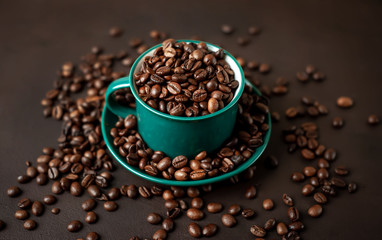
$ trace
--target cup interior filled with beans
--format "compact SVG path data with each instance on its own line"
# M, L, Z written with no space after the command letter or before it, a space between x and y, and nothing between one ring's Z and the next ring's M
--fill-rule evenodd
M138 57L131 69L130 76L119 79L111 83L106 93L106 102L102 118L102 130L106 145L118 162L134 173L151 181L164 184L190 186L210 183L231 177L246 169L261 155L269 139L270 131L270 121L268 99L262 96L254 86L245 80L243 70L233 56L218 46L200 41L167 39L163 43L153 47ZM119 101L123 95L124 101Z

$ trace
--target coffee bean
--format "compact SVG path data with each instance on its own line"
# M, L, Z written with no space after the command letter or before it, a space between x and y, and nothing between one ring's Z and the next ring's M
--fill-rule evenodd
M133 185L129 185L127 188L127 196L130 198L134 199L138 197L138 194L139 192L136 186L132 184Z
M269 169L273 169L277 168L277 167L279 163L278 159L274 156L269 156L266 158L265 159L264 164L265 162L265 167Z
M311 206L308 210L308 215L312 217L318 217L322 214L323 208L319 205L318 204Z
M305 184L307 185L304 185L302 189L302 193L304 196L308 196L308 195L312 194L315 188L310 184Z
M13 186L7 189L7 194L8 196L13 198L18 196L22 193L21 189L16 186Z
M32 214L36 216L41 216L43 214L44 210L44 205L39 201L34 201L32 205L31 210Z
M28 167L26 171L26 175L30 177L31 178L35 178L38 174L38 172L36 168L32 166L31 166L29 167Z
M188 161L187 157L186 157L182 155L176 157L172 160L172 164L175 168L179 169L186 166L188 162Z
M301 152L302 157L306 159L307 160L313 160L315 157L314 151L313 153L311 150L307 149L302 149Z
M167 211L166 215L170 218L172 219L176 219L181 213L181 212L180 208L176 207L176 208L171 209Z
M282 197L283 203L288 206L293 206L294 204L293 199L288 195L284 193Z
M313 197L316 202L320 204L324 204L327 203L327 199L325 195L322 193L319 192L315 193Z
M0 231L1 231L6 227L6 223L4 221L0 220Z
M196 169L198 170L195 170L191 172L190 173L190 178L193 180L200 180L205 178L207 174L205 170L201 169Z
M215 235L217 233L218 229L217 225L212 223L209 223L211 224L207 224L204 228L203 226L202 233L204 237L211 237Z
M369 125L374 126L378 125L380 122L380 120L378 116L374 114L370 114L372 115L369 115L367 121Z
M320 168L317 172L317 177L320 179L327 179L329 177L329 173L327 169L325 168Z
M337 175L344 176L348 175L349 171L343 166L336 166L334 170Z
M261 238L265 236L267 232L261 227L257 225L252 225L250 228L250 232L255 236Z
M316 169L314 167L310 166L306 166L305 168L304 166L303 172L305 176L310 177L314 176L316 173Z
M191 202L191 207L199 209L202 209L204 204L203 199L202 199L198 197L194 198L193 198Z
M232 227L236 225L237 223L237 222L234 216L233 216L229 214L223 214L222 218L221 219L222 222L224 226L231 228Z
M207 206L207 211L210 213L217 213L222 211L223 207L224 206L220 203L212 202L214 203L209 203Z
M340 188L345 188L347 186L346 182L342 179L337 177L332 177L330 181L333 186Z
M52 204L56 203L57 200L55 196L51 195L45 195L43 199L43 202L48 205L52 205Z
M167 239L167 233L164 229L160 229L158 230L154 233L152 238L154 239L152 240L163 240Z
M37 224L34 220L30 219L29 219L25 221L23 225L24 227L24 229L29 230L33 230L37 228Z
M247 209L243 209L241 213L241 214L244 218L248 219L252 218L255 214L254 210L253 209L249 209L249 208Z
M277 224L276 228L277 234L281 236L287 234L288 230L288 228L285 223L281 222Z
M81 208L85 211L89 211L93 210L96 206L97 202L93 199L89 199L85 200L83 203L82 201Z
M204 213L200 209L194 208L189 208L187 211L187 217L192 220L200 220L204 218Z
M259 27L254 26L250 26L248 29L248 33L251 35L258 35L261 31Z
M19 199L17 206L22 209L27 209L32 205L32 201L28 198L24 198L20 200Z
M63 190L59 181L55 181L51 186L51 189L52 193L57 194L59 194L63 192Z
M162 221L162 217L159 214L155 213L150 213L147 217L146 219L148 223L149 222L151 224L158 224Z
M342 108L349 108L353 106L354 104L353 100L350 97L342 96L337 99L337 106L338 106Z
M70 232L77 232L81 230L83 225L82 224L81 222L77 220L74 220L72 221L68 224L67 229Z
M254 186L250 186L246 188L245 193L245 197L248 199L252 199L256 197L257 193L256 187Z
M29 176L25 175L21 175L17 177L17 179L18 183L23 184L30 182L31 178Z
M56 215L59 214L60 210L59 208L53 208L51 211L51 213Z
M274 228L276 224L276 220L273 218L271 218L267 220L264 225L264 229L268 231Z
M300 231L304 229L305 227L303 223L299 221L295 221L297 222L293 222L288 225L289 230L294 231Z
M52 179L57 179L59 174L59 172L57 168L53 167L51 167L50 169L49 167L48 174L48 178L54 180Z
M259 72L264 74L269 72L271 69L270 65L268 64L263 63L259 65Z
M17 210L14 215L16 219L20 220L24 220L28 218L29 217L29 213L25 210Z
M165 231L170 232L173 230L174 226L174 221L170 218L165 218L162 222L162 227Z
M299 213L298 209L294 207L290 207L288 210L288 216L289 218L292 222L295 221L299 220Z
M97 221L98 217L96 213L92 211L91 211L87 212L87 213L85 217L85 221L90 224L95 223Z
M112 201L106 201L104 204L104 209L109 212L112 212L117 210L118 206L116 202Z
M95 232L91 232L87 234L86 239L87 240L99 240L100 238L99 234Z
M118 27L112 27L111 29L110 27L109 34L111 37L120 37L122 34L122 30Z
M234 215L234 216L239 214L241 210L241 208L238 204L235 204L231 205L228 209L228 213L232 215Z
M350 193L354 193L357 189L357 184L353 182L350 182L348 185L348 192Z
M334 119L333 117L332 124L333 127L338 129L343 127L344 126L344 122L343 118L339 117L335 117Z
M298 172L293 172L295 173L292 173L291 177L292 181L296 182L300 182L304 180L305 178L305 177L302 173Z
M90 196L95 198L100 196L101 194L101 192L97 185L90 185L87 189L87 191Z
M109 199L112 200L117 200L120 196L120 190L117 188L112 188L108 191L108 195L107 193Z
M188 225L188 232L190 236L196 238L200 238L202 234L202 230L200 226L197 223L193 222Z
M307 82L309 78L308 74L305 72L297 72L296 75L297 80L299 80L301 82Z
M227 24L223 24L221 27L221 31L225 34L232 34L234 31L234 29L231 25Z
M265 199L263 202L263 208L266 210L272 210L274 206L274 202L270 199Z
M208 111L209 113L213 113L219 110L219 104L218 100L217 100L214 98L210 98L208 101Z
M74 183L73 181L70 187L70 193L74 196L78 196L82 195L83 191L83 189L80 184L81 183L79 183L75 181Z
M326 160L321 158L321 159L318 160L318 167L321 168L329 168L330 164L329 166L328 160L327 162Z

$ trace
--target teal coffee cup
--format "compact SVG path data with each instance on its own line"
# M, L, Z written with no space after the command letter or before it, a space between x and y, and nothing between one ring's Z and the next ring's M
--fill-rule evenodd
M196 154L202 151L212 152L217 149L230 137L235 125L238 108L238 101L243 93L245 82L244 74L242 68L233 56L225 51L225 60L230 66L234 73L234 77L239 83L232 100L228 105L216 112L203 116L192 117L174 116L159 111L149 106L139 97L137 87L133 78L134 74L140 70L146 56L152 56L154 51L162 45L160 44L148 50L139 57L137 59L132 66L129 76L121 78L112 82L109 86L106 93L106 106L111 112L120 117L124 118L130 114L134 114L137 118L138 130L144 141L151 149L162 151L168 156L172 158L179 155L184 155L190 159L194 158ZM130 88L136 102L136 109L134 109L118 104L113 97L113 92L123 88ZM216 51L220 49L219 47L209 43L206 44L209 50ZM189 40L178 40L184 42L192 42L197 44L201 41Z

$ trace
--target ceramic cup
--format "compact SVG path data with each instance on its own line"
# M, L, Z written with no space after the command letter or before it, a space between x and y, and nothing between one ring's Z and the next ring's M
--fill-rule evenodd
M138 130L144 141L151 149L162 151L168 156L172 158L179 155L184 155L191 159L197 154L202 151L212 152L221 146L230 136L234 128L238 107L238 101L243 93L245 82L244 74L242 68L233 56L225 51L225 60L230 66L234 73L234 78L240 83L231 102L222 109L214 113L203 116L191 117L174 116L161 112L150 107L139 97L137 87L133 78L134 74L141 69L145 56L152 56L155 49L161 46L160 44L148 50L138 57L132 66L129 76L121 78L112 82L109 86L106 93L106 106L112 113L123 118L130 114L137 115ZM130 88L136 102L136 110L119 104L115 100L112 93L117 90L124 88ZM214 44L206 43L209 50L216 51L220 48ZM189 40L177 40L184 42L190 42L198 44L201 41Z

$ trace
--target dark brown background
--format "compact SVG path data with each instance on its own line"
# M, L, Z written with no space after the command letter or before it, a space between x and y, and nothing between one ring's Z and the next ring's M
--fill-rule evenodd
M382 116L381 104L382 74L382 5L380 1L305 1L198 1L97 1L91 0L41 1L0 1L0 10L0 182L0 218L7 222L7 228L0 233L0 239L71 239L86 235L90 231L97 231L106 239L127 239L131 236L150 237L158 227L147 224L144 219L149 212L157 211L163 215L162 199L149 200L119 200L120 210L114 213L106 213L100 206L95 210L100 216L99 224L92 225L86 224L81 232L73 234L66 231L66 225L70 220L77 219L83 220L85 215L80 208L80 202L87 197L76 198L66 194L60 196L56 206L63 210L57 217L48 211L41 217L33 217L39 224L38 231L28 232L22 228L22 222L14 219L13 214L16 209L16 200L8 198L5 193L7 187L17 184L16 177L24 172L26 160L34 161L43 146L55 146L61 124L52 119L44 120L39 101L51 87L57 70L66 60L78 62L79 56L88 52L91 46L98 44L112 52L126 48L128 39L134 36L143 37L150 46L154 43L149 41L148 30L155 29L171 32L173 38L184 38L197 35L210 42L221 44L228 50L243 57L273 64L272 74L259 77L270 86L278 76L283 76L291 80L290 93L285 97L272 99L272 108L282 113L288 106L298 106L300 97L304 94L310 95L329 107L330 115L317 120L321 127L321 140L325 145L335 147L340 152L336 163L348 166L352 170L349 178L359 183L359 191L351 196L345 190L324 207L323 217L313 220L305 214L313 199L301 197L300 186L289 181L290 172L303 168L305 163L298 154L289 155L280 140L281 129L289 124L283 116L281 123L274 126L269 151L280 159L280 167L272 171L264 169L260 160L254 180L218 189L205 197L207 201L220 201L227 205L238 202L245 207L254 208L258 214L254 219L249 221L238 216L238 226L232 229L221 227L220 214L209 216L200 223L216 222L221 229L215 239L254 239L248 229L254 223L263 224L269 216L286 221L286 207L281 204L281 194L286 192L293 196L306 224L304 239L374 239L380 231L379 225L382 201L380 144L382 140L381 126L372 128L366 124L367 116L373 112ZM323 83L311 82L303 86L295 80L295 71L302 71L307 63L313 63L329 76ZM236 36L245 35L249 25L261 26L263 32L253 39L249 47L239 47L235 42ZM137 178L120 167L116 172L115 186L130 183L152 185ZM24 196L42 200L43 195L50 192L50 186L38 187L34 182L24 187ZM169 239L188 239L185 228L190 221L184 216L176 222L176 231L170 235ZM355 98L356 104L352 110L337 109L334 102L339 95L347 95ZM246 200L243 195L245 186L258 183L258 197L254 200ZM223 36L219 30L221 23L230 23L237 28L235 35L230 37ZM111 39L107 34L109 26L122 26L125 31L120 39ZM341 130L331 129L330 122L334 116L343 116L347 125ZM277 204L275 210L266 212L260 208L263 198L273 198Z

